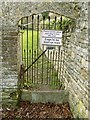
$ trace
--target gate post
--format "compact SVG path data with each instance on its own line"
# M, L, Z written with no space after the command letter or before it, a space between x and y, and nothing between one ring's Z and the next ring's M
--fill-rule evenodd
M25 65L21 64L20 69L19 79L18 84L18 100L17 105L19 106L21 104L19 104L21 100L21 96L23 87L24 79L24 69L25 71L24 66Z

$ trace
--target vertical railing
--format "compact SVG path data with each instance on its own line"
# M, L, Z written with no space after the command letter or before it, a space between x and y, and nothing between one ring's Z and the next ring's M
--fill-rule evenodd
M21 38L21 44L22 46L21 45L22 49L22 62L23 60L23 33L21 32L22 33ZM23 17L21 20L21 27L23 24ZM23 30L23 29L24 28L20 29Z
M52 51L50 51L50 73L49 77L50 75L49 84L53 84L51 83L52 81L51 76L52 76L51 72L52 68L52 63L51 65L52 57Z
M36 62L34 65L34 85L36 82L35 83L36 78ZM34 50L34 62L36 59L36 50Z
M47 58L47 83L48 85L49 74L48 76L49 66L49 60ZM47 50L47 55L49 59L49 50Z
M23 60L24 66L26 69L27 65L27 59L26 50L24 48ZM25 76L24 80L24 84L27 82L26 73L25 73L24 77Z
M61 72L62 62L62 52L60 46L59 48L59 56L58 56L60 60L59 63L60 61L60 69L59 67L60 71L60 73L59 77L60 75L59 80L60 78L59 83L59 87L61 84L61 80L62 80L61 76ZM60 30L62 30L62 15L60 18Z
M43 85L43 79L44 81L43 76L43 71L44 67L43 69L44 59L44 55L42 55L42 82L41 82ZM43 16L43 26L42 26L44 30L45 26L45 16ZM42 45L42 50L44 50L44 45Z
M37 17L37 58L39 54L39 14ZM38 83L38 60L37 62L37 85Z
M28 66L28 17L26 18L27 20L27 27L26 25L27 29L27 68ZM28 69L27 71L27 84L28 82Z
M29 58L29 66L32 62L31 61L31 49L29 49L29 56L28 54ZM31 83L31 71L32 73L31 69L27 70L29 71L29 77L28 75L29 79L29 83Z
M34 84L39 83L44 84L42 83L51 85L52 84L56 86L61 83L61 79L59 79L59 74L58 76L59 70L60 68L60 76L61 74L61 63L60 61L61 57L61 53L59 45L58 47L58 51L54 50L55 49L51 50L47 50L47 52L42 55L40 59L36 61L36 63L32 65L30 69L26 70L28 71L24 73L26 77L27 78L23 78L27 80L25 82L28 84L30 82ZM38 14L36 20L38 21L34 23L35 16L33 14L31 17L31 37L30 39L29 36L29 27L28 22L29 24L29 19L30 18L26 17L26 26L25 30L26 34L26 48L24 48L24 39L22 36L22 58L25 68L28 68L29 65L33 63L38 56L40 55L41 51L39 51L39 46L40 48L39 44L40 40L39 42L40 26L39 28L40 24L40 17ZM57 30L58 26L57 25L57 21L58 19L55 15L54 19L54 23L52 27L51 24L51 20L50 16L46 19L48 19L48 25L46 26L45 16L43 16L42 23L42 29L45 29L47 26L47 29L51 30L52 29ZM62 28L62 15L60 18L60 31ZM37 45L35 49L34 43L34 39L37 39ZM31 38L31 47L30 49L29 47L29 42ZM23 18L21 21L21 25L23 25L23 20L24 22ZM44 46L42 46L42 50L44 51ZM34 33L37 33L35 38ZM38 26L37 27L36 29L34 25ZM47 70L45 72L44 68L45 69ZM45 68L44 67L45 65Z
M34 19L34 15L32 15L32 64L33 62L33 34L34 24L33 26ZM33 64L32 66L32 84L33 82Z
M53 50L53 59L52 57L53 63L52 73L53 77L52 75L53 85L54 83L54 74L53 76L54 72L54 62L55 50Z

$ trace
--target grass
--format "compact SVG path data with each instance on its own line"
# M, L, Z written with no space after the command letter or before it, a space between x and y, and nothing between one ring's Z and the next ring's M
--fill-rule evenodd
M32 31L30 30L28 30L28 48L31 49L32 49ZM33 49L35 50L37 47L37 31L33 31ZM25 30L23 34L23 46L24 44L23 49L27 49L27 30Z
M33 31L33 38L32 38L32 31L31 30L28 30L28 33L27 33L27 30L24 30L24 32L23 32L23 42L21 37L21 42L23 44L22 49L23 49L23 56L25 56L26 53L26 58L27 58L27 47L28 47L28 55L29 55L29 51L31 51L31 54L32 54L32 44L33 44L33 49L34 51L37 50L37 45L39 45L39 43L37 43L38 40L37 40L37 31ZM28 43L27 43L27 39L28 39ZM28 37L27 37L28 36ZM29 56L28 56L29 57Z
M38 72L38 77L39 81L42 81L42 73L43 75L43 80L45 81L49 81L49 86L54 89L55 88L57 88L58 83L57 78L58 74L56 70L54 68L53 73L54 74L50 74L52 73L53 66L52 68L53 64L53 61L49 61L49 59L45 56L47 55L43 55L43 64L42 61L42 57L37 61L39 62L37 62L33 65L33 72L32 70L32 66L29 70L29 81L26 80L25 85L25 86L29 86L29 85L34 87L32 81L32 71L34 76L33 79L35 79L37 82L37 70ZM40 42L39 39L39 34L38 37L38 43L37 40L37 31L33 31L33 56L34 60L33 61L37 58L37 44L38 46L38 52L39 56L41 52L42 52L40 48L39 43ZM23 60L26 67L27 65L27 60L26 60L27 58L27 31L25 30L24 29L23 38ZM28 61L29 65L32 63L32 31L30 30L28 30L28 46L28 50L30 50L31 50L31 53L29 53L29 51L28 52L28 59L29 57ZM48 74L50 81L48 80L47 79L47 74ZM42 71L42 65L43 67L43 74ZM38 69L37 67L37 63L38 63ZM47 69L47 65L48 63L48 67ZM36 52L36 53L34 52L35 50ZM25 57L26 59L24 59ZM53 77L53 81L52 79ZM27 77L26 78L27 80Z

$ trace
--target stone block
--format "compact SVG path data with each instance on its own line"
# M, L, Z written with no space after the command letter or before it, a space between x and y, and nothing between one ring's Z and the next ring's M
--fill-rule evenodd
M35 103L49 103L47 102L54 103L63 103L68 102L68 95L69 95L67 91L62 90L58 91L31 91L23 90L22 95L22 100L24 100L29 101Z

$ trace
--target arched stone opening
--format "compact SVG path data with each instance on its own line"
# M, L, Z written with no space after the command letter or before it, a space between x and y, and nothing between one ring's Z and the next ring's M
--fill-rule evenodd
M35 13L30 16L23 17L19 22L19 26L20 38L20 45L21 49L20 52L21 58L21 62L24 66L27 71L26 70L26 74L24 74L24 79L25 86L28 86L26 87L30 88L30 82L32 87L32 84L36 84L41 83L40 87L41 87L42 84L50 84L51 86L55 86L56 83L58 85L57 88L57 89L61 89L60 86L64 86L60 84L64 83L59 79L62 79L61 74L62 64L64 63L61 63L62 55L61 55L64 50L64 45L66 44L65 37L68 33L73 32L73 31L75 28L75 23L74 19L69 18L61 15L53 11L46 11L36 14ZM56 38L52 38L54 39L54 44L52 40L48 45L42 45L42 41L40 37L41 35L42 30L53 30L53 32L57 32L62 31L62 45L58 45L59 44L60 44L57 40L55 41ZM42 55L40 59L37 58L48 48L44 55ZM38 66L42 66L42 68L40 68L40 70ZM35 62L33 66L32 63L33 64L34 60ZM38 82L38 77L39 77L39 81ZM30 67L29 67L31 64L32 66ZM36 59L38 61L35 61ZM36 65L37 67L37 68L35 67ZM34 77L31 76L35 75L34 76ZM29 81L27 82L25 82L25 81ZM52 83L50 82L51 80L52 82ZM42 88L41 92L43 90ZM52 49L50 48L53 47ZM46 63L47 60L47 65ZM58 75L53 75L56 74ZM73 24L73 28L72 26ZM56 44L57 43L58 43L57 45ZM44 65L44 69L43 67ZM29 68L28 70L28 66ZM37 70L39 69L39 71ZM50 70L50 74L49 72ZM45 73L46 71L46 75ZM41 78L41 82L40 81ZM41 59L43 60L40 60ZM33 82L34 80L34 83Z

